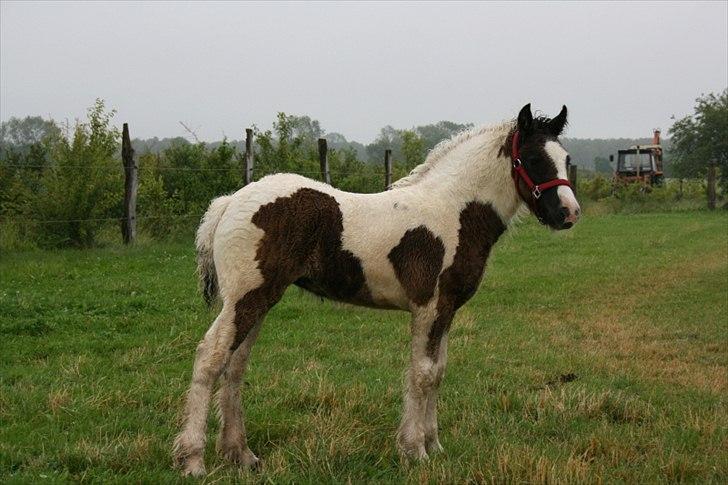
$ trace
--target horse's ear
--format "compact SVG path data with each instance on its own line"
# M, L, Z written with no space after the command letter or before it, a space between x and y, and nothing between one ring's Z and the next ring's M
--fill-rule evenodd
M529 133L532 129L533 125L533 119L531 111L531 104L529 103L524 106L520 111L518 115L517 122L519 132L523 133L524 135Z
M550 121L549 126L549 130L553 135L558 137L562 132L564 128L567 123L567 106L563 105L561 112L554 118Z

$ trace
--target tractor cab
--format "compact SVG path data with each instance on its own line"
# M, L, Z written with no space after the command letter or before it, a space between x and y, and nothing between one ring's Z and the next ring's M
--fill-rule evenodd
M664 180L662 152L662 148L660 144L659 130L655 130L653 144L645 145L636 145L626 149L618 150L617 161L614 174L615 182L623 183L640 183L646 186L661 185ZM610 161L613 161L613 156L610 156Z

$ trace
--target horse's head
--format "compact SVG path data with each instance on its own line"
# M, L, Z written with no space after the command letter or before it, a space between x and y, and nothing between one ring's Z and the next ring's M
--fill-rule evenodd
M555 118L533 117L529 103L519 113L515 132L513 133L511 147L514 168L513 172L519 194L528 205L541 222L557 230L571 228L577 221L580 214L580 208L573 191L567 179L567 167L571 158L558 140L567 122L567 109L565 105Z

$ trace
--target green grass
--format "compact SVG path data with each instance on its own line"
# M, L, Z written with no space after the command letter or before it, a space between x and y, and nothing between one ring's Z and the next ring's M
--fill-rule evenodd
M368 310L320 301L293 288L269 315L253 354L244 392L250 447L265 461L262 472L240 472L216 456L213 446L218 423L211 412L207 455L208 481L333 482L664 482L725 483L728 478L728 410L726 405L728 348L728 216L704 213L588 217L570 232L554 233L529 222L509 231L494 250L481 290L460 312L451 331L449 365L440 395L440 439L447 451L426 463L408 466L398 460L393 438L400 414L402 376L408 353L408 321L405 313ZM204 308L196 289L193 246L187 242L75 251L7 253L0 255L0 482L83 481L158 483L181 480L171 466L170 450L191 371L194 348L215 315Z

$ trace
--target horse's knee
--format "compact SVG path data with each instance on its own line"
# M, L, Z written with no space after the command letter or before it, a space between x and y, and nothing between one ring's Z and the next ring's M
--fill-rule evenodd
M436 384L438 372L437 364L434 360L428 357L422 357L416 361L410 370L410 386L414 386L415 389L421 393L426 394Z

